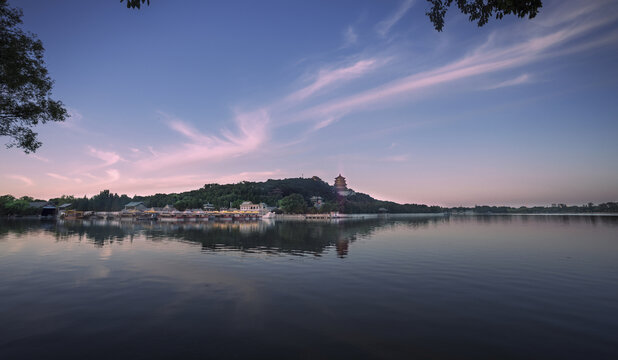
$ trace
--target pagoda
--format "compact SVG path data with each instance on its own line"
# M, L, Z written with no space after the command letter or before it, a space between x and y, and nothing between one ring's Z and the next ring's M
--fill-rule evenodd
M335 179L335 181L334 186L337 191L347 190L347 186L345 178L340 173Z
M343 196L347 196L352 194L353 192L349 190L348 190L345 178L340 173L335 179L334 187L336 192L340 195Z

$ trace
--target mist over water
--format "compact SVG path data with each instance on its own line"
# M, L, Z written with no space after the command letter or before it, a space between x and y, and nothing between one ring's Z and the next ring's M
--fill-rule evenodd
M454 358L521 359L525 358L610 359L618 357L618 216L464 216L460 217L396 217L366 220L298 222L158 223L95 221L73 222L1 221L0 229L0 359L46 358L208 358Z

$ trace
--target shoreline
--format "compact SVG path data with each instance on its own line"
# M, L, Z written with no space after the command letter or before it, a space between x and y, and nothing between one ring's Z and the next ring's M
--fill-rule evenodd
M283 221L310 221L359 220L399 218L407 218L414 217L419 218L426 217L431 218L448 217L452 216L457 217L492 216L564 216L583 217L587 216L604 217L618 217L618 213L467 213L443 213L398 213L378 214L374 213L354 214L339 214L339 216L320 216L324 214L278 214L268 218L258 218L250 220L246 219L235 221L268 221L272 220ZM26 215L24 216L1 216L0 220L30 220L53 221L63 220L56 217L42 217L38 215ZM141 222L145 220L132 219L127 221ZM192 221L179 220L173 222L183 223ZM224 220L210 219L209 222L220 221ZM88 221L93 219L82 219Z

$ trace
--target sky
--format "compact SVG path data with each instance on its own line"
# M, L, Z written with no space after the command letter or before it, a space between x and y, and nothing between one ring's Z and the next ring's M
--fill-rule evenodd
M444 32L436 32L425 13L430 5L424 0L360 1L151 1L151 5L135 11L116 1L61 1L11 0L9 4L24 9L23 28L38 35L45 47L45 63L54 81L53 98L63 101L72 116L65 123L49 123L35 127L44 146L31 155L20 150L0 148L0 193L48 199L62 195L91 196L104 189L130 196L197 189L208 183L231 183L316 175L331 184L339 173L346 177L350 188L385 200L446 206L583 204L618 200L618 1L544 1L540 13L532 20L509 17L478 27L453 8L448 12Z

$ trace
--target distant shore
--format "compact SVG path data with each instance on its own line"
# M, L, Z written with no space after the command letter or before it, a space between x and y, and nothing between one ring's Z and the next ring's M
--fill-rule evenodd
M379 214L372 213L362 214L341 214L337 217L320 217L315 214L278 214L268 218L258 218L253 221L269 220L288 221L303 221L308 220L317 221L321 220L325 221L338 220L357 220L387 218L404 218L408 217L423 218L457 217L480 216L569 216L584 217L588 216L609 217L618 216L618 213L450 213L444 212L442 213L411 213ZM22 216L1 216L0 219L9 220L33 220L54 221L58 219L54 217L42 217L38 215L26 215ZM92 219L84 219L84 221L89 221Z

